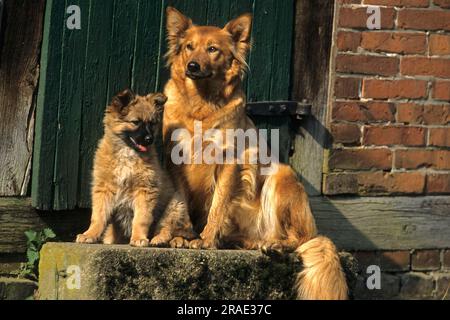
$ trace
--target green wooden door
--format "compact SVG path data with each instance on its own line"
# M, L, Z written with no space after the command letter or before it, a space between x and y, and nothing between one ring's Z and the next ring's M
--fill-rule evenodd
M253 49L249 58L250 69L247 87L249 101L285 100L289 98L292 36L294 25L294 0L47 0L41 59L41 70L36 119L36 133L33 165L32 188L33 206L43 210L62 210L90 207L90 186L92 162L97 143L103 132L102 121L105 106L115 93L129 87L141 94L161 90L168 76L163 57L166 49L165 40L165 7L173 6L192 18L194 23L224 26L227 21L245 12L253 12L254 17L253 34ZM81 30L70 30L66 27L67 9L71 5L78 5L81 10ZM282 141L287 139L286 118L273 119L256 119L260 128L281 128Z

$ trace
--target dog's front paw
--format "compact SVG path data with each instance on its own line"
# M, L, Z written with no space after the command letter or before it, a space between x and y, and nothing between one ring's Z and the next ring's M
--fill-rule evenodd
M285 252L285 251L282 245L278 242L266 242L260 245L260 249L262 252L264 254L268 256L282 256Z
M151 241L150 242L150 246L155 247L160 247L160 248L164 247L168 247L169 245L169 239L160 235L156 235L158 236L153 237Z
M78 234L76 238L76 243L85 244L93 244L98 242L98 239L84 234Z
M139 239L133 239L133 237L130 241L130 245L134 247L148 247L149 245L149 239L145 238Z
M190 242L184 238L182 237L174 237L170 242L170 247L173 248L189 248Z
M209 241L202 239L196 239L189 242L189 248L194 249L205 249L210 250L217 249L217 243L216 245L215 241Z

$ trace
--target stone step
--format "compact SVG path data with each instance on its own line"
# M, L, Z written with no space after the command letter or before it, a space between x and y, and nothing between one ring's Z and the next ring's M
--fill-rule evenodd
M24 300L33 298L34 294L37 289L37 284L36 282L24 279L8 278L0 277L0 300Z
M82 299L138 299L173 299L292 299L294 295L293 289L295 274L301 270L301 262L293 255L275 259L266 256L257 251L217 250L210 251L145 248L134 248L127 246L83 245L69 243L48 243L42 249L39 270L39 299L57 299L61 300ZM342 254L341 259L351 286L353 286L356 272L356 265L351 255Z

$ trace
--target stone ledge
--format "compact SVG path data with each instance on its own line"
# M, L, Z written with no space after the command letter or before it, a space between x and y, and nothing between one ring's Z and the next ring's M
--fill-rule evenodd
M144 248L140 249L127 246L81 245L70 243L48 243L42 248L40 265L39 299L98 299L102 300L117 299L173 299L292 299L294 295L293 288L295 275L301 268L301 264L293 254L281 259L272 259L256 251L219 250L207 251ZM341 258L351 287L353 287L356 276L356 263L351 255L342 253ZM78 289L74 272L79 268L80 280Z
M37 284L36 282L24 279L10 278L5 278L1 277L0 280L0 300L24 300L33 297L36 289L37 289Z

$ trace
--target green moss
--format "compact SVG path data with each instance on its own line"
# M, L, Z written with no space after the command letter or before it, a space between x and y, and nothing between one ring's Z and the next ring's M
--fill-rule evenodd
M59 299L63 298L106 299L214 299L291 299L295 296L293 290L296 273L302 269L299 260L293 255L278 259L269 258L257 251L209 251L158 249L138 249L127 246L117 246L62 244L47 244L43 251L41 265L44 278L51 282L55 272L71 264L79 263L82 270L82 287L79 292L67 291L61 283L45 283L40 287L42 298L55 298L54 291L58 288Z

